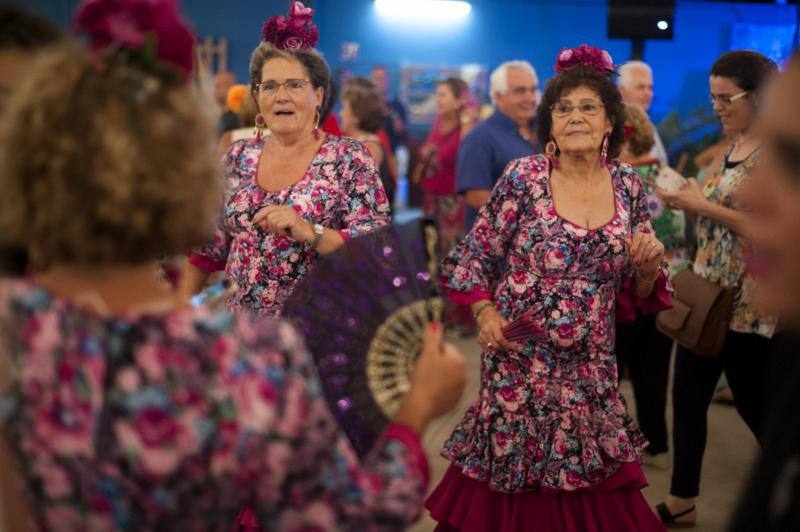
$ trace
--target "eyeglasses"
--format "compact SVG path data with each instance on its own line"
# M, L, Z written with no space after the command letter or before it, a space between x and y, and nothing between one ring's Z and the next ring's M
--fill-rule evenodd
M273 80L264 81L257 84L259 94L276 94L280 88L283 87L291 94L298 94L302 92L307 84L311 81L307 79L288 79L281 83Z
M550 108L551 111L554 116L561 118L568 116L577 108L581 114L591 116L599 114L604 104L591 100L586 100L580 102L576 107L570 102L564 101L553 104Z
M743 92L730 96L726 95L722 95L716 96L712 94L708 96L708 100L712 106L719 102L725 105L729 105L734 102L738 100L743 98L749 94L749 91L743 91Z

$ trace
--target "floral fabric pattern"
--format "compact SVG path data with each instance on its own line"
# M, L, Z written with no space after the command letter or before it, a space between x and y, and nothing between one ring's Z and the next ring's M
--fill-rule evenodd
M427 467L417 438L387 436L361 465L325 403L313 364L299 336L288 324L275 320L199 310L176 310L165 315L105 319L80 310L26 282L0 285L0 352L11 369L11 384L0 392L3 427L8 440L21 457L39 529L59 531L108 530L231 530L242 505L253 507L267 530L399 530L418 515L425 490Z
M512 492L540 489L574 490L596 485L619 470L623 463L639 461L647 442L627 412L626 404L619 391L614 349L615 303L618 290L634 273L626 252L626 239L636 232L652 232L642 182L629 166L612 163L609 167L615 192L616 214L606 225L594 230L584 229L560 217L551 198L548 160L540 155L511 161L486 204L481 210L473 229L444 262L443 269L448 287L461 293L492 291L494 303L508 320L529 312L545 334L510 351L489 351L482 353L480 398L471 406L444 446L443 454L470 478L488 482L491 489Z
M636 164L634 168L642 180L645 189L647 209L657 238L664 244L665 248L664 260L668 263L671 277L687 267L689 263L689 258L685 243L686 219L682 211L666 208L663 203L655 194L655 182L661 168L660 163L656 160L641 164Z
M740 287L735 301L730 329L742 333L754 333L770 338L777 327L777 318L759 312L752 304L755 280L747 271L745 260L747 251L745 242L737 233L716 221L700 216L696 222L697 250L693 268L695 273L710 281L729 287ZM745 160L733 168L723 168L717 175L718 179L709 179L703 187L703 193L709 201L731 209L744 210L738 195L741 186L751 171L758 163L760 156L760 150L756 150Z
M345 239L357 236L388 224L390 220L389 204L373 159L364 145L356 140L329 136L324 142L303 178L292 186L273 192L265 190L257 182L256 177L264 140L249 139L233 143L224 157L224 170L228 185L222 213L210 242L190 259L197 266L212 271L225 269L226 275L238 284L237 292L227 302L228 309L249 311L262 315L279 315L282 304L295 286L309 271L318 259L318 255L309 244L296 242L286 236L276 236L253 224L252 220L257 211L268 205L292 205L304 219L338 231Z

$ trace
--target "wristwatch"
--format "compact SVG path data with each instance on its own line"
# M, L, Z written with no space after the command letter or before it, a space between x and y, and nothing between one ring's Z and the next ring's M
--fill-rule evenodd
M318 246L324 233L324 226L318 223L313 225L314 239L311 245L312 249L316 249Z

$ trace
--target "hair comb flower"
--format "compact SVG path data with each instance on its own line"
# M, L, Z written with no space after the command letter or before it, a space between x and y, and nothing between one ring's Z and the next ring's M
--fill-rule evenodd
M633 136L634 132L634 128L632 124L628 123L624 123L624 135L625 139L628 139Z
M291 6L288 16L281 15L270 18L264 25L262 29L263 40L272 44L279 49L291 49L314 48L319 40L319 32L317 27L312 21L314 10L306 7L300 1L294 1Z
M178 0L84 0L77 8L72 24L73 33L87 35L90 52L99 60L107 54L124 53L138 66L152 74L163 75L172 70L179 74L184 83L193 71L195 37L178 11Z
M603 74L615 77L618 76L611 55L606 51L596 47L583 44L576 48L565 48L558 54L556 63L553 68L557 73L561 74L578 67L584 67L593 69Z

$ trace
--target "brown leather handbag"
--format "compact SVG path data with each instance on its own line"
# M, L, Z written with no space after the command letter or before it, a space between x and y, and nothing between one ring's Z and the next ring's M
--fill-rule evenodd
M657 313L656 326L659 331L698 355L705 356L717 356L723 348L731 321L734 301L736 294L736 288L727 288L707 280L693 272L690 267L680 272L671 280L674 290L672 297L673 308Z

